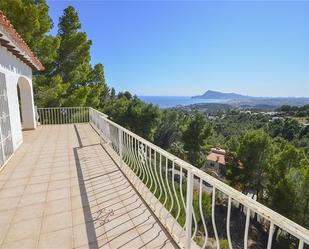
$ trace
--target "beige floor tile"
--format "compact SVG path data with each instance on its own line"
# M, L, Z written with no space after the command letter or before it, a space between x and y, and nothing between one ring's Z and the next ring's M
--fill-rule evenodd
M36 249L37 243L37 239L33 238L28 238L30 239L24 239L16 241L3 244L1 248L4 249Z
M144 242L145 248L150 249L171 249L176 247L167 239L165 235L161 237L156 237L156 239L150 241L146 241Z
M32 174L32 176L39 176L50 175L51 171L51 168L37 168Z
M82 246L74 248L77 249L95 249L99 247L101 249L110 249L109 245L104 244L104 245L99 244L95 243L89 243L91 244L86 244Z
M125 239L128 241L122 241L122 245L121 243L120 247L125 248L138 248L142 247L143 248L147 248L143 246L145 243L140 237L141 236L135 236L137 237L127 238ZM113 246L112 242L111 245L112 246Z
M48 183L41 183L37 184L32 184L28 185L25 189L24 194L31 194L35 193L46 192L48 187Z
M3 189L6 181L4 181L0 180L0 189Z
M18 205L18 203L21 198L22 197L12 197L8 198L1 198L0 200L1 204L0 207L0 211L9 210L15 209Z
M4 240L10 226L10 224L8 223L3 223L5 224L1 224L0 227L0 246Z
M12 187L6 188L1 190L0 195L0 201L1 199L2 198L18 197L23 194L25 187L23 186L19 186L17 187Z
M15 213L15 210L6 210L4 211L0 211L0 226L8 224L10 224L10 223L12 220Z
M72 210L72 214L73 226L80 225L80 224L84 224L85 222L89 222L93 220L92 214L90 213L91 214L86 214L86 216L85 217L85 212L83 208L78 208L80 209L76 209Z
M6 183L4 186L5 188L16 187L21 187L19 186L25 187L27 184L29 180L28 178L24 178L20 179L17 179L11 180L7 182Z
M133 229L121 234L111 237L112 236L107 236L109 244L111 248L120 248L118 247L127 248L136 248L141 246L142 244L143 246L143 242L139 237L139 235L136 230ZM129 244L134 245L136 246L129 247Z
M85 245L86 244L90 244L96 242L97 242L98 238L96 237L98 236L94 230L93 232L89 231L87 233L87 229L86 224L81 224L79 225L73 227L74 240L73 238L74 243L74 247L80 247Z
M29 184L37 184L50 182L49 181L50 176L48 175L42 175L38 176L34 176L29 179Z
M54 214L52 215L44 216L42 223L42 233L46 233L68 228L72 227L72 213L70 212L63 212L61 213Z
M5 168L1 173L0 177L0 181L2 181L6 182L10 177L12 173L13 169L6 166ZM7 171L11 170L10 171L10 172Z
M110 247L107 240L105 239L103 240L99 240L98 243L98 247L101 249L101 248L104 249L111 249L109 248L114 249Z
M44 203L46 199L46 192L41 192L39 193L29 194L23 195L20 201L18 206L21 207L27 206L35 204Z
M71 200L72 210L77 209L79 209L83 207L84 206L89 206L89 203L84 202L82 201L82 197L80 196L73 196L75 197L71 197Z
M28 170L15 170L11 176L11 179L21 179L30 177L31 173L32 173L32 169L30 168L26 169Z
M80 190L78 186L74 187L71 187L71 197L80 196L81 194Z
M38 249L69 249L73 248L72 233L72 229L62 229L64 230L59 230L54 232L43 234L41 235L39 240Z
M16 223L11 224L9 231L5 239L5 242L10 242L14 241L28 238L32 238L36 239L38 237L41 224L41 219L30 219L32 220L23 221Z
M21 207L17 209L14 217L13 222L15 223L26 220L32 219L39 218L43 216L43 213L45 204L43 201L42 203Z
M158 236L163 235L165 234L161 234L162 230L158 224L153 220L150 222L141 223L140 225L136 226L136 228L138 232L141 236L144 241L150 241L156 238Z
M59 189L66 188L70 187L70 181L67 177L67 179L55 180L57 179L51 179L48 190L54 190Z
M123 220L115 221L115 220L112 222L107 222L105 225L104 223L105 233L108 238L109 238L117 236L123 234L129 233L131 234L133 230L136 233L135 227L131 220L127 219L129 218L124 218Z
M100 139L89 125L77 124L76 126L83 145L88 147L76 148L80 146L73 125L54 125L40 126L37 130L24 133L24 143L9 162L5 170L0 173L0 240L4 248L43 248L47 249L86 248L116 248L120 246L124 248L169 248L170 243L164 244L167 238L145 207L143 203L114 163L102 147L98 143Z
M47 202L48 202L61 199L70 198L70 192L69 188L59 188L61 189L52 190L48 191L47 196Z
M51 201L46 203L44 215L47 216L53 214L55 214L65 212L69 212L71 209L71 200L68 198L63 198L65 199L54 200L56 201Z

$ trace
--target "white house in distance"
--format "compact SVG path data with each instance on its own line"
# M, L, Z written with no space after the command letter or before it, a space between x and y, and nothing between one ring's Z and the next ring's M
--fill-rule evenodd
M217 145L216 148L212 148L209 154L208 154L206 163L204 165L204 170L207 171L214 173L219 177L224 176L225 174L225 150L221 149L220 145Z
M12 25L0 10L0 169L6 162L23 141L22 130L32 129L36 129L36 123L32 84L32 70L43 70L44 67Z

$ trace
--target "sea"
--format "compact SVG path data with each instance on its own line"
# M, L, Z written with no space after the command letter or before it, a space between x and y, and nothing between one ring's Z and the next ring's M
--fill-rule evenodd
M165 108L169 108L179 106L184 106L193 104L204 103L223 103L227 101L228 100L216 99L199 99L193 98L190 96L137 96L146 103L150 103L156 105L160 108L164 109Z

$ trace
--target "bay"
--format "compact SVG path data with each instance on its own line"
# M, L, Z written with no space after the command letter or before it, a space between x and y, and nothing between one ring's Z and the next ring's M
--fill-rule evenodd
M147 103L152 103L150 104L156 105L160 108L169 108L179 106L184 106L193 104L204 103L225 103L229 100L219 99L199 99L193 98L190 96L138 96L140 99Z

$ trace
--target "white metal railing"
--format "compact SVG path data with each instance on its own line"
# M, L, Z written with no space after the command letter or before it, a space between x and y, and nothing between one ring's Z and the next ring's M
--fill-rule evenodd
M309 244L309 231L292 221L277 213L213 177L171 154L110 120L106 115L92 108L47 108L38 108L41 124L80 122L90 122L95 129L101 134L102 144L111 154L130 181L136 188L152 210L180 246L186 248L225 248L222 243L227 243L229 248L249 248L251 243L249 234L252 229L251 222L256 214L259 223L265 230L266 237L260 248L279 248L276 244L276 239L274 238L275 230L279 228L281 234L288 234L292 236L294 248L303 249ZM231 230L237 221L237 227L239 232L243 233L242 242L236 241ZM244 223L240 217L241 213L234 211L240 206L244 208ZM58 114L63 115L64 119L55 118ZM223 216L222 207L226 213Z
M76 123L80 123L89 122L89 107L61 107L59 108L37 108L38 116L38 122L45 125L48 124L63 124Z
M151 143L108 119L106 115L91 108L89 114L90 121L100 132L104 142L107 142L119 158L119 164L129 179L171 234L180 245L186 248L194 247L209 248L219 248L223 238L228 244L229 248L250 248L249 239L250 223L256 214L259 221L268 231L264 248L275 248L273 236L276 227L280 228L281 233L287 233L295 237L297 249L303 249L305 244L309 245L309 231L292 221L277 213L213 177ZM239 223L239 229L243 228L243 241L241 246L235 244L231 232L232 209L240 205L244 206L245 220L243 226ZM225 225L224 229L225 237L218 230L219 217L215 214L219 199L226 208ZM211 208L206 206L204 202L207 199L211 201Z

